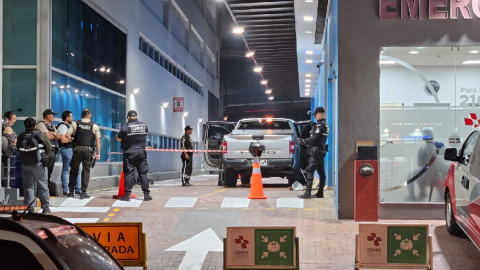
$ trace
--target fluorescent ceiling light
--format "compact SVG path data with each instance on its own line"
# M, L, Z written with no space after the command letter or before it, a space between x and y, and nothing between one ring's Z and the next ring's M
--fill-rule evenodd
M223 119L226 121L227 119L228 121L228 116L225 116Z
M314 32L310 31L307 31L309 30L305 31L305 33L310 34Z
M468 60L470 61L466 61L461 64L466 65L480 64L480 60Z
M255 52L251 51L246 53L246 57L253 57L255 54Z
M100 72L105 72L106 68L105 67L101 67L100 70Z
M390 131L388 129L384 129L384 133L388 133Z
M312 59L308 59L307 58L306 63L311 64L309 63L313 63L313 60Z
M272 89L267 89L265 92L265 94L271 94L272 93Z
M62 85L61 84L60 89L64 89L64 87L66 86Z
M262 67L255 67L254 69L254 73L255 72L259 73L262 72Z
M52 81L51 84L54 85L56 84L56 81Z
M380 60L380 64L385 65L391 65L396 64L396 62L392 60Z
M139 93L140 89L138 88L137 88L133 90L133 94L135 95Z
M313 53L313 51L309 50L310 51L306 51L307 56L308 55L312 55Z
M473 54L477 54L480 52L477 50L472 50L470 51L469 52L469 53Z
M310 83L312 81L308 79L304 81L307 83Z
M274 98L275 97L271 96L270 95L269 100L274 100Z
M305 0L306 3L311 3L315 1L312 0Z
M417 51L410 51L409 54L415 55L420 53Z
M310 84L307 84L304 86L309 88L310 86Z
M189 113L190 112L184 112L183 116L184 114L184 117L187 117Z
M168 107L169 103L168 102L164 102L166 103L163 103L162 107L166 109Z
M306 92L305 95L306 96L310 96L310 92Z
M311 74L306 74L306 77L311 77Z
M109 68L107 69L106 70L107 74L108 73L112 70Z
M87 97L90 95L87 93L86 96Z
M203 122L203 118L200 118L199 121L199 123L202 123Z
M125 82L125 80L121 80L120 79L119 84L124 84Z
M268 83L268 81L266 80L262 80L261 83L263 85L267 85Z
M313 17L309 16L304 16L304 20L307 21L313 21Z
M77 89L75 89L75 93L78 93L79 90Z
M310 89L308 88L304 90L307 92L310 92Z
M244 28L242 27L236 27L233 29L233 33L238 34L240 34L244 32Z

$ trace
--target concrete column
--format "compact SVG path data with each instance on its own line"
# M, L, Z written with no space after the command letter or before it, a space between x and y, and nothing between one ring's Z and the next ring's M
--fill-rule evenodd
M166 28L169 29L169 18L171 6L171 0L163 0L163 23Z
M37 60L37 102L36 115L38 119L43 111L44 110L51 107L51 57L51 49L52 51L51 42L51 25L52 21L51 14L51 0L39 0L38 3L39 7L38 26L38 37L37 44L38 48L37 53L38 53Z

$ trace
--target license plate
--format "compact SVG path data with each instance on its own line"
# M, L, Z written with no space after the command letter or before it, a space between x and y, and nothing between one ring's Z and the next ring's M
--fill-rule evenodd
M260 160L260 166L267 166L268 165L268 161L266 160Z

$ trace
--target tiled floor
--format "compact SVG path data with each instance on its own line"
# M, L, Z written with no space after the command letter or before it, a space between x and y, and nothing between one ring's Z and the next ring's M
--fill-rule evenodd
M355 236L358 232L358 223L351 220L337 220L332 195L328 193L327 198L307 200L299 202L295 197L302 192L290 191L285 187L266 187L264 191L268 198L264 200L245 200L249 194L249 187L226 188L217 186L215 176L200 176L192 180L194 187L181 187L179 181L157 182L151 187L153 200L149 202L134 200L129 204L112 199L117 190L108 190L91 193L94 198L84 204L78 201L58 197L51 200L55 215L67 218L75 222L143 222L143 228L147 235L148 269L198 269L188 264L192 257L205 258L200 269L223 269L223 253L219 251L210 251L205 255L203 250L187 254L176 245L206 231L210 235L215 235L221 239L226 236L226 226L295 226L297 235L300 239L300 270L319 269L354 269ZM429 224L433 239L434 269L480 269L480 251L465 237L453 237L447 233L444 220L434 221L390 221L380 221L390 223L416 223ZM134 193L143 197L137 186ZM176 251L165 251L170 248ZM276 182L284 181L276 178Z

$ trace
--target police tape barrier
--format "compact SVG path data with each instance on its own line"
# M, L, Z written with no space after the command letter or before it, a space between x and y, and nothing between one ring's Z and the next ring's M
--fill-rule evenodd
M295 233L295 227L227 227L227 238L224 239L224 269L283 269L299 269L299 240Z
M372 269L433 269L432 238L429 234L429 224L380 224L359 224L359 233L356 237L355 269L361 269L365 268Z
M143 270L147 270L147 265L146 236L143 232L142 223L81 223L76 225L83 229L87 233L94 238L120 262L124 267L137 266L143 266Z

